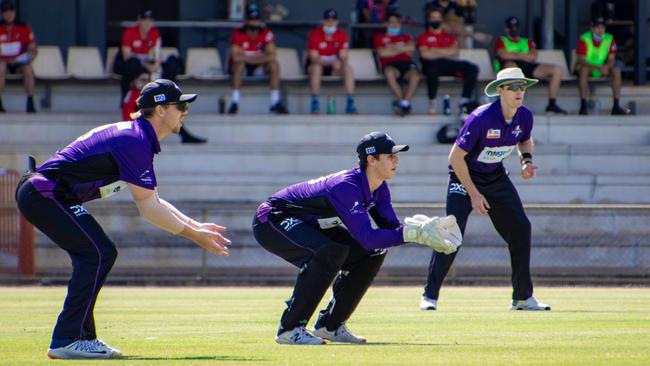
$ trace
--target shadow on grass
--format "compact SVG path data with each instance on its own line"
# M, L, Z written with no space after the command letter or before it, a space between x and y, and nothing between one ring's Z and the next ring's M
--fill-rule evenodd
M397 342L372 342L370 343L359 344L337 343L328 343L326 347L333 346L358 346L362 347L383 346L428 346L426 347L435 346L442 346L446 347L453 346L468 346L472 344L464 344L466 343L461 344L455 343L457 344L453 344L421 343Z
M151 357L145 356L134 355L130 356L125 356L117 359L122 360L136 360L151 361L163 361L167 360L172 361L181 361L185 360L189 361L194 360L227 361L252 361L250 362L269 361L266 359L253 357L231 356L186 356L172 357L174 356L166 357Z

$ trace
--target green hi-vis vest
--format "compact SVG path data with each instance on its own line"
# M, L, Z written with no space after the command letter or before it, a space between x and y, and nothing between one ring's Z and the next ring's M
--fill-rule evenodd
M589 63L599 66L604 65L607 60L609 54L609 50L611 45L613 41L613 36L608 33L604 33L603 39L598 47L595 46L592 39L592 35L591 30L582 34L579 38L585 43L587 48L586 59ZM592 69L592 76L596 78L600 78L602 73L598 70Z
M500 38L504 43L505 47L508 52L527 53L529 52L529 47L528 43L529 43L527 38L520 37L518 41L516 42L511 41L507 36L501 36ZM500 71L501 67L500 62L495 57L494 64L494 68L496 72Z

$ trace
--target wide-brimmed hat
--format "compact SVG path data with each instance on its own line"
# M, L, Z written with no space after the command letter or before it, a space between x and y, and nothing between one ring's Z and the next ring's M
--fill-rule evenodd
M486 86L484 91L487 96L492 97L499 95L496 90L497 88L505 83L512 81L523 81L525 84L525 89L537 83L540 80L534 79L526 78L520 68L505 68L498 73L496 80L492 81Z

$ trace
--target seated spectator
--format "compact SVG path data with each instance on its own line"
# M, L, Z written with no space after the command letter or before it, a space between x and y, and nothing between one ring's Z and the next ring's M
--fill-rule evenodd
M598 78L610 76L612 80L613 106L611 112L612 115L626 115L630 113L629 109L622 108L619 103L622 79L620 66L616 64L616 55L617 47L612 35L605 32L605 20L601 17L597 17L592 20L591 26L591 30L582 34L579 39L576 50L577 58L577 62L575 66L578 77L581 102L579 115L588 115L588 85L589 77Z
M356 10L358 15L357 18L358 22L362 24L377 24L379 25L385 23L389 14L399 12L399 5L397 0L357 0ZM377 34L381 34L383 32L379 29L359 29L354 43L355 47L368 48L373 47L374 38Z
M410 114L412 108L411 102L419 82L419 72L416 64L413 62L412 55L415 50L415 46L411 35L406 33L401 33L401 15L398 13L390 13L386 23L386 33L375 35L374 45L378 55L382 70L391 91L397 99L393 104L393 108L396 114L404 116ZM406 90L402 91L401 81L405 80L408 84Z
M123 121L127 121L132 120L131 115L140 110L140 108L137 102L143 87L150 82L151 76L150 74L143 71L140 75L131 82L130 88L127 93L121 104L122 116ZM208 140L197 137L188 132L184 125L181 125L179 133L182 143L206 143Z
M277 61L274 33L262 23L260 10L256 4L249 4L246 9L246 19L243 27L234 30L232 35L229 65L229 70L232 76L232 100L228 110L228 114L237 114L239 110L240 92L244 71L248 76L252 76L261 68L265 74L269 76L270 86L270 97L271 101L270 112L280 114L287 114L288 110L280 101L280 67Z
M176 55L170 55L163 63L160 53L162 42L159 30L154 27L154 13L150 10L144 10L138 17L137 25L125 29L122 35L122 39L120 51L116 57L114 67L114 72L122 76L121 83L121 95L123 100L130 87L131 82L143 72L153 75L154 79L160 77L175 81L178 74L182 73L182 63Z
M545 111L550 113L567 114L567 112L556 104L557 95L560 87L561 75L561 68L559 65L543 63L537 63L537 52L535 43L532 39L528 39L520 36L520 23L517 17L511 16L505 20L505 31L506 35L499 37L495 42L495 68L497 72L503 68L508 68L517 67L521 69L526 77L530 78L546 80L549 84L548 92L549 101Z
M429 110L430 115L437 115L437 107L436 98L438 87L438 76L460 76L463 80L462 96L459 102L460 109L469 102L477 83L479 69L477 65L467 61L458 60L459 46L455 36L442 29L443 20L441 10L437 8L430 8L427 12L427 29L417 37L417 45L423 73L426 77L430 103Z
M322 25L311 31L308 36L308 52L306 68L310 79L311 95L312 93L311 114L320 114L320 108L319 97L322 76L339 75L343 77L345 88L347 95L347 100L345 112L349 114L356 114L357 110L354 101L354 95L355 83L353 70L348 61L349 38L346 32L338 27L338 19L337 12L333 9L329 9L324 12Z
M471 39L481 43L487 45L492 41L492 35L485 33L473 31L471 27L465 25L474 23L474 14L478 5L475 0L429 0L424 7L425 15L431 9L437 8L441 11L444 21L443 26L444 30L454 35L458 39L460 48L470 48L469 40Z
M3 106L1 97L4 90L7 73L13 73L20 72L23 76L23 82L25 91L27 96L26 107L27 113L36 113L33 99L35 84L35 80L34 71L31 63L35 58L37 54L35 38L33 33L28 25L15 22L16 16L16 11L14 3L10 0L3 0L0 4L0 10L2 18L0 24L0 112L6 112Z

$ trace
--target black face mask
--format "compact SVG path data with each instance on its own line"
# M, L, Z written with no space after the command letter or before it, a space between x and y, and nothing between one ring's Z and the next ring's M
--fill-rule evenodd
M519 31L518 27L514 27L512 28L508 28L507 32L510 37L513 38L517 38L519 35Z
M435 29L439 29L442 23L443 22L437 21L429 21L428 24L428 26L433 28Z
M262 27L260 26L249 25L245 25L244 28L245 31L256 32L258 32L262 30Z

